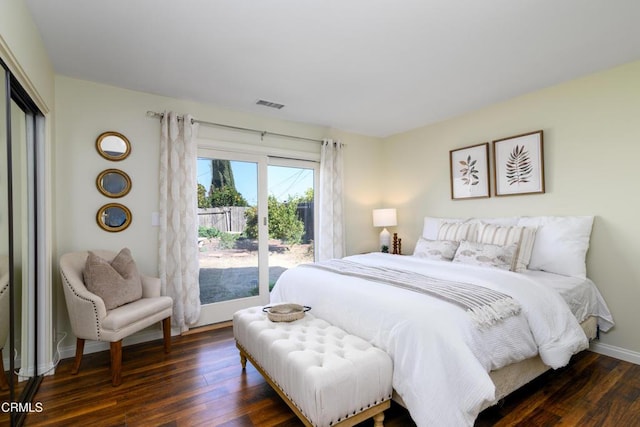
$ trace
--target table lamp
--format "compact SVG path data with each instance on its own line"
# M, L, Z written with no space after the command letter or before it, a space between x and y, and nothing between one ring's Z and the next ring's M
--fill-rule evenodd
M387 209L373 209L373 223L374 227L384 227L380 234L380 247L383 252L387 252L390 245L390 234L386 227L395 226L397 225L397 217L395 208L391 208Z

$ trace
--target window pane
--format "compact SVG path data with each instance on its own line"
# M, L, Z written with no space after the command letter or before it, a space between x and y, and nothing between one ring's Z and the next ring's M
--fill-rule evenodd
M236 161L220 159L198 158L198 206L199 232L200 296L202 304L208 304L258 295L258 230L257 217L258 164L253 162Z
M269 165L268 171L269 263L269 288L271 289L279 277L286 269L294 267L300 264L314 261L314 168Z

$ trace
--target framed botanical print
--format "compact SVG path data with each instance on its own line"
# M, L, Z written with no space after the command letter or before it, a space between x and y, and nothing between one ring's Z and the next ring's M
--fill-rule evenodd
M544 178L543 132L541 130L493 141L495 196L502 196L541 193L545 193Z
M484 198L490 197L489 184L489 142L453 150L450 151L450 164L451 198L455 200L463 199Z

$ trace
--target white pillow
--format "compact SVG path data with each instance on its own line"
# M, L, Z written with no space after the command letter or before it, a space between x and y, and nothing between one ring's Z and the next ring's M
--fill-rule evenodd
M477 223L457 223L443 222L440 227L436 240L443 240L460 241L464 240L471 241L475 241L477 234Z
M455 241L439 240L431 240L423 238L420 238L417 243L413 255L416 257L437 260L450 261L452 260L459 245L459 242Z
M448 218L428 217L428 216L424 218L424 223L422 237L431 240L438 240L438 232L442 223L446 222L451 223L458 223L463 222L467 219L459 218Z
M515 243L505 246L480 243L475 242L461 241L452 262L457 263L461 263L510 270L518 245Z
M582 278L586 278L586 254L589 247L589 243L594 217L590 216L541 216L537 217L521 217L518 226L537 227L536 235L528 268L532 270L541 270L562 275Z
M520 227L510 226L508 227L482 223L478 225L477 242L504 246L516 243L517 247L516 253L510 270L518 272L524 272L529 264L536 233L536 228L532 227Z
M516 226L520 217L507 217L485 218L451 218L429 217L428 216L424 218L422 237L432 240L438 240L438 232L442 223L455 223L466 222L479 224L480 222L505 226Z
M471 218L465 222L470 222L483 223L504 226L517 226L520 217L493 217L489 218Z

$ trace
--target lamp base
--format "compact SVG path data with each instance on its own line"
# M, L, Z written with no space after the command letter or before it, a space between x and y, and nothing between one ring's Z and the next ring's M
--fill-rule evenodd
M383 252L388 253L390 244L390 235L389 231L385 228L384 227L380 234L380 248L381 252Z

